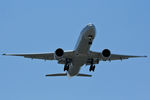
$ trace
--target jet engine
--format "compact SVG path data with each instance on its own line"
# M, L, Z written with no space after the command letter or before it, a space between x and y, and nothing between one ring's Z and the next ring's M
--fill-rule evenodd
M106 58L109 58L111 55L111 51L108 49L104 49L102 52L102 56Z
M60 48L56 49L55 53L55 57L59 57L58 58L63 56L64 54L64 50Z

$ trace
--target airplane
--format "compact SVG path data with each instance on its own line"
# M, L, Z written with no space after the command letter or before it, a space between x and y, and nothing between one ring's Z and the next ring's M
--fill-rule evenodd
M101 52L99 52L91 51L90 48L96 35L96 30L95 25L90 23L91 24L86 25L81 32L77 42L74 50L69 51L65 51L61 48L55 49L57 50L53 53L48 53L30 54L4 54L2 55L9 56L22 56L25 58L39 59L48 60L57 60L58 62L58 64L64 64L64 71L66 71L65 73L49 74L45 75L48 76L66 76L70 77L77 76L88 77L92 77L92 75L79 73L82 66L84 65L88 66L87 65L91 66L89 68L90 73L92 70L94 73L95 69L95 64L99 64L100 61L109 61L118 60L122 60L130 58L144 57L148 57L146 56L137 56L127 55L111 54L111 52L109 49L105 49Z

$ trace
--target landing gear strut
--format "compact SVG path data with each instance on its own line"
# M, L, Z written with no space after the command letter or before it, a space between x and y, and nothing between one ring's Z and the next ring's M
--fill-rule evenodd
M91 65L89 69L90 73L92 70L94 73L95 69L95 65Z
M66 59L66 62L64 66L64 71L68 71L69 70L69 66L71 62L71 59Z
M88 35L89 41L89 45L93 44L92 43L92 38L93 36L92 35Z
M68 64L64 66L64 71L68 70L66 71L68 71L69 69L69 65Z
M91 65L89 69L90 73L92 70L94 73L95 69L95 65L93 65L93 58L91 61Z
M90 41L89 44L90 45L93 43Z

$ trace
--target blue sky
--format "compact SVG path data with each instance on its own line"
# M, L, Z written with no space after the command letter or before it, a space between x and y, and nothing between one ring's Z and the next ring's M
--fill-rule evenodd
M32 53L53 52L60 47L66 50L73 50L81 30L89 23L95 24L97 30L97 34L91 49L95 51L101 51L106 48L110 49L112 53L135 55L145 55L150 56L150 1L148 0L0 0L0 53ZM93 78L82 78L76 77L69 79L66 77L60 77L46 78L44 74L57 73L63 72L63 65L59 65L56 61L47 61L26 59L22 57L10 57L0 56L0 99L4 100L64 100L68 99L75 100L125 100L150 100L150 59L148 58L131 59L122 61L102 62L96 66L96 70L94 73L88 71L89 67L82 67L81 73L93 74Z

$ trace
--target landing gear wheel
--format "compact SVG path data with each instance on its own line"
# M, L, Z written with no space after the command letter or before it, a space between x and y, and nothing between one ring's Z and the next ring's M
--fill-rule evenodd
M92 68L90 66L89 70L91 73Z
M89 69L90 73L92 70L94 73L95 69L95 65L91 65Z
M68 72L70 64L72 60L70 59L66 59L66 61L64 67L64 71L66 71L67 70Z
M92 43L93 42L89 42L90 46Z
M65 65L64 67L64 71L68 70L66 71L68 71L69 69L69 65Z
M94 72L95 70L95 66L94 64L92 71Z

